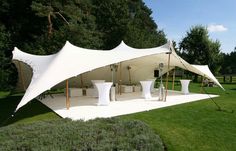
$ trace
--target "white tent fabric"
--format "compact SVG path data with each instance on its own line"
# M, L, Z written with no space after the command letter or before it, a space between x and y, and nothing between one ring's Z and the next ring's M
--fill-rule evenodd
M213 81L223 89L223 88L217 80L210 71L207 66L191 65L177 55L174 50L171 42L159 47L153 48L142 49L138 49L132 48L128 46L122 41L120 45L113 49L104 51L98 50L93 50L77 47L71 44L67 41L64 47L57 53L52 55L42 56L29 54L21 51L15 47L13 53L13 60L21 61L29 65L33 70L33 76L29 86L26 91L21 101L17 106L16 111L21 107L45 91L50 89L57 84L65 80L83 73L90 71L113 64L121 62L123 67L131 66L134 69L136 69L137 73L147 74L145 76L149 74L153 74L153 70L157 68L159 63L164 63L165 66L167 66L168 58L168 53L172 52L170 56L170 69L172 69L176 66L190 71L206 77ZM169 71L165 67L164 72ZM142 68L142 70L138 69Z
M192 65L192 67L193 67L200 71L198 74L200 75L204 75L203 76L208 78L209 79L210 79L224 90L225 90L218 81L215 77L211 72L208 66L206 65Z
M15 47L13 53L13 59L18 60L24 62L32 67L33 71L33 76L31 82L24 95L21 101L18 105L16 109L17 110L28 102L42 93L47 90L51 89L55 85L67 79L92 70L112 64L117 63L128 60L151 55L170 52L169 45L171 44L169 43L159 47L147 49L138 49L132 48L128 46L122 41L120 45L113 49L108 51L94 50L86 49L74 46L67 41L64 47L57 53L53 55L44 56L34 55L28 54L21 51Z
M194 65L190 64L183 59L179 56L177 55L172 46L172 45L170 46L172 51L171 56L171 63L170 63L172 67L175 66L179 67L181 68L192 72L207 78L211 80L216 84L222 88L224 90L225 90L215 77L212 73L207 65Z

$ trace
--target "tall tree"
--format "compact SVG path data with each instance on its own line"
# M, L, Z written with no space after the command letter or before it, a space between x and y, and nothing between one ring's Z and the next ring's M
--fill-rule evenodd
M113 48L119 44L122 39L129 45L138 48L142 48L153 47L158 46L163 44L167 41L164 32L158 29L156 24L151 16L152 11L140 0L119 0L121 1L113 0L104 0L102 1L98 0L94 0L94 4L96 7L96 19L99 29L105 34L104 38L105 44L105 49L109 49Z
M185 37L180 41L179 45L181 56L188 62L192 64L202 64L209 65L209 66L214 73L218 72L220 68L220 57L221 59L220 50L220 46L221 46L219 41L214 41L209 38L209 35L207 30L204 26L198 25L193 27L187 32L187 33Z
M0 22L5 26L0 33L9 33L10 41L5 42L3 37L3 43L12 43L12 46L3 46L4 53L1 52L1 57L11 61L11 51L14 45L27 52L35 54L50 54L55 53L61 49L67 40L76 45L81 47L93 49L111 49L115 47L123 40L129 45L134 47L141 48L153 47L161 45L166 42L166 38L164 32L158 29L158 27L151 16L151 10L144 4L142 0L102 0L75 0L71 1L63 0L7 0L0 0Z
M35 37L36 37L41 34L44 29L42 28L41 28L45 21L35 15L35 12L31 9L31 5L32 1L30 0L20 0L14 1L16 0L11 0L5 1L7 0L1 0L2 2L0 5L0 21L4 24L6 28L11 34L11 39L15 46L21 47L26 43L36 41Z
M235 63L236 57L236 50L228 54L223 53L222 56L223 54L223 59L222 63L221 74L236 74L236 61Z
M10 34L6 29L4 26L5 25L0 24L0 61L0 91L6 91L14 89L16 83L17 77L16 70L14 66L11 61L11 57L9 56L8 52L10 52L11 46Z
M97 30L97 26L95 22L96 17L92 14L93 8L91 1L89 0L74 1L56 0L46 1L36 0L32 2L31 8L35 11L37 16L47 21L44 25L45 31L39 38L37 43L38 49L45 50L45 54L53 53L57 52L64 44L67 39L74 44L83 47L96 49L100 48L103 43L101 39L102 33Z

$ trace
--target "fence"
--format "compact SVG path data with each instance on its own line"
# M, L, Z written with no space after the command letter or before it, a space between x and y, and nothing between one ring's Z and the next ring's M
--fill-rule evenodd
M216 77L219 82L222 83L236 83L236 75L221 75L223 76L218 76Z

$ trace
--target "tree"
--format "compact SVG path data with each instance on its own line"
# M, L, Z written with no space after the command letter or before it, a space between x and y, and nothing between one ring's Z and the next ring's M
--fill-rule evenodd
M96 19L98 26L99 30L103 32L104 34L105 49L109 49L113 48L119 44L124 39L125 43L133 47L140 48L145 48L159 46L167 42L164 32L158 29L156 24L151 16L151 10L140 0L119 0L121 1L113 0L105 0L101 1L99 0L95 0L94 3L96 7L95 11L96 13Z
M159 30L157 25L154 21L151 16L152 12L142 1L138 0L134 1L129 1L129 12L131 17L127 25L126 35L125 33L124 39L129 45L138 48L145 48L159 46L167 42L164 32L161 30Z
M16 0L11 0L5 1L7 0L0 0L3 2L0 6L0 22L5 25L7 31L9 31L11 35L11 40L14 45L20 48L22 48L25 43L34 42L32 41L37 41L36 37L42 33L44 29L42 26L45 22L45 21L35 15L35 12L31 9L31 5L32 1L30 0L20 0L14 1ZM9 53L11 54L11 50Z
M86 48L97 49L101 48L103 44L102 37L102 33L97 30L97 26L95 21L96 19L93 13L93 6L91 0L72 1L56 0L46 1L48 0L42 1L37 0L33 1L31 6L33 11L35 11L37 16L41 18L46 21L47 21L42 28L46 29L38 38L37 42L27 46L32 47L33 44L39 50L44 50L43 54L49 54L54 53L60 50L63 46L67 40L76 45Z
M192 27L187 33L185 37L180 41L179 46L180 52L182 57L188 62L192 64L198 64L209 65L209 68L214 72L212 73L217 73L220 69L220 62L221 58L220 51L220 43L218 40L214 41L209 38L209 35L207 30L204 26L198 25L193 27Z
M11 49L10 33L6 31L6 29L1 23L0 25L0 62L0 91L6 91L11 90L15 87L17 76L16 72L16 68L14 66L11 62L11 60L10 56L8 56L9 49Z
M58 52L64 45L67 40L73 44L81 47L93 49L111 49L117 46L123 40L129 45L134 47L141 48L160 46L166 42L166 38L164 32L158 29L158 27L151 16L151 10L140 0L102 0L76 0L72 1L60 0L7 0L9 1L0 0L0 21L4 26L2 33L10 34L8 42L3 38L1 43L11 43L11 46L2 46L0 49L5 51L0 53L0 57L8 60L3 62L10 62L13 48L15 46L24 51L34 54L42 54L46 55Z
M223 58L221 72L220 70L221 74L236 74L236 61L235 63L236 57L236 51L234 51L228 54L222 53Z

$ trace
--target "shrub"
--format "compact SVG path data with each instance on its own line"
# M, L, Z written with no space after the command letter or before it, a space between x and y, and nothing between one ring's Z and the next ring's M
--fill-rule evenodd
M98 119L85 122L81 121L72 121L68 119L62 119L51 121L43 121L35 123L29 124L18 124L12 125L5 127L0 128L0 150L5 150L36 151L41 151L45 150L56 151L66 150L75 151L103 151L132 150L150 150L160 151L164 150L163 144L159 136L154 133L146 124L140 121L134 121L122 120L118 118L113 118L109 119Z

